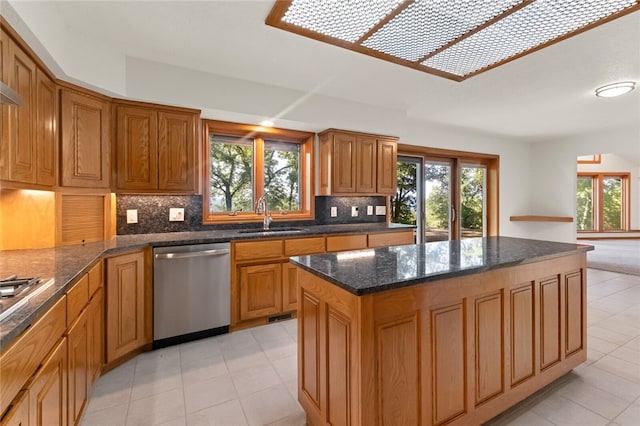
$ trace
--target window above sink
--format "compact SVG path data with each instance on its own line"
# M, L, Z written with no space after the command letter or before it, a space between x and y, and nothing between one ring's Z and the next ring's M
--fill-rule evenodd
M313 144L315 136L313 133L209 120L203 120L205 135L203 152L209 153L204 157L203 178L204 185L203 216L203 223L259 222L263 220L263 215L255 211L256 201L265 194L270 215L274 221L283 220L307 220L314 219L314 209Z

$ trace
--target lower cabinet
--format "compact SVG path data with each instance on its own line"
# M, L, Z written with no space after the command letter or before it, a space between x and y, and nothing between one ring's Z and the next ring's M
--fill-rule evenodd
M104 293L102 288L99 288L89 303L87 315L87 326L89 335L88 348L88 359L89 383L90 387L100 376L102 367L104 363L104 329L105 325L104 318Z
M0 423L3 426L29 426L29 394L28 390L25 390L17 397L12 407L5 416Z
M45 426L56 425L67 425L67 339L63 338L51 354L44 362L28 388L29 398L29 425Z
M239 267L240 283L240 316L241 320L248 320L277 314L282 312L282 263L269 264L246 266Z
M288 262L282 265L283 269L282 290L282 310L286 312L296 310L298 306L297 295L298 282L297 273L297 268Z
M106 362L109 363L138 349L151 342L151 322L148 318L151 311L150 306L151 301L147 300L151 294L146 288L145 277L145 254L143 250L106 259Z
M79 423L80 417L87 401L88 397L90 371L89 370L89 331L87 318L88 310L85 308L69 329L67 338L68 348L68 425L75 425Z
M255 326L265 324L272 317L284 314L296 315L298 308L298 277L297 268L289 263L289 257L329 252L343 251L413 243L413 229L367 234L357 234L312 236L299 238L273 239L234 242L232 250L231 317L231 330Z

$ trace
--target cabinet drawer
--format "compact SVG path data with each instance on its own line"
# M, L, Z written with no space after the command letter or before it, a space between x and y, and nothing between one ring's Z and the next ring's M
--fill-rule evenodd
M286 257L292 256L312 254L321 253L325 251L325 237L313 237L311 238L302 238L286 240L284 242L284 253Z
M267 241L259 241L241 242L235 243L235 260L244 260L259 259L257 260L279 258L283 257L282 240L269 240Z
M89 279L88 275L84 275L71 289L67 291L67 326L73 323L79 314L89 301Z
M98 289L103 287L104 283L104 275L103 264L102 259L92 267L88 273L88 277L89 283L88 282L89 292L89 299L95 294Z
M65 317L66 313L66 296L63 296L45 315L24 332L0 357L0 376L2 380L2 386L0 386L0 413L4 412L26 382L35 372L38 367L57 341L62 337L66 327Z
M327 252L331 252L340 251L362 249L367 248L367 234L362 234L360 235L328 236L326 239L326 246Z
M384 233L368 234L368 245L370 248L379 247L392 246L397 245L412 244L414 243L413 236L413 231L407 231L403 232L392 232Z

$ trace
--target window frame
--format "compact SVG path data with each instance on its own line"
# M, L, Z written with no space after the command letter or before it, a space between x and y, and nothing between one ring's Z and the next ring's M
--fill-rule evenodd
M264 140L276 140L296 143L300 144L300 159L299 163L300 183L300 211L270 212L274 221L315 220L315 203L314 149L315 133L278 128L268 128L262 126L213 120L202 120L203 134L201 179L203 187L203 224L241 223L260 222L264 219L262 214L257 214L253 211L229 212L211 212L209 208L210 200L210 169L211 165L210 150L210 133L250 139L254 139L253 168L253 189L254 203L264 192Z
M593 218L594 228L586 230L576 229L576 232L581 234L598 233L605 233L628 232L630 228L630 208L631 180L629 172L577 172L577 178L583 177L590 177L594 183L593 194L593 213L595 217ZM603 180L607 178L620 178L622 182L621 207L622 216L621 221L622 228L615 230L604 230L604 223L603 186ZM576 180L576 191L577 189L577 179Z

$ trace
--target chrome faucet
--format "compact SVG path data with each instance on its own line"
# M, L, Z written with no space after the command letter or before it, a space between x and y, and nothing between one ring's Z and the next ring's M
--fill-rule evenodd
M263 223L263 229L268 231L272 218L269 213L266 195L263 195L257 200L255 210L256 214L264 214Z

